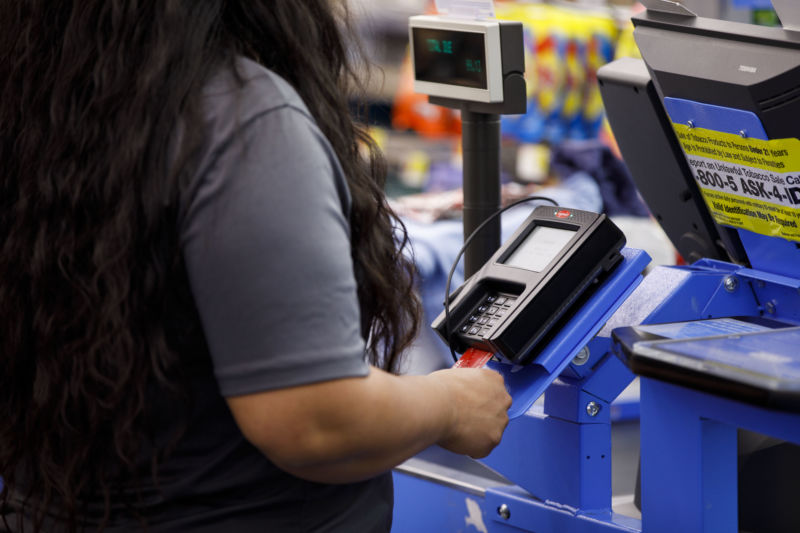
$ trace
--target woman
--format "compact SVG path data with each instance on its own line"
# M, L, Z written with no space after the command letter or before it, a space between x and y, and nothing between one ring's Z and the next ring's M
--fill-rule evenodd
M433 443L474 456L484 456L500 441L509 400L499 375L483 370L447 370L421 377L391 375L418 325L418 305L412 293L412 269L392 236L397 223L382 197L383 166L372 142L349 118L347 93L354 78L341 28L346 18L341 5L320 0L64 0L12 0L0 4L0 161L0 336L2 425L0 429L0 472L4 477L3 518L11 530L290 531L386 531L391 522L391 467ZM359 142L371 148L368 160L359 155Z

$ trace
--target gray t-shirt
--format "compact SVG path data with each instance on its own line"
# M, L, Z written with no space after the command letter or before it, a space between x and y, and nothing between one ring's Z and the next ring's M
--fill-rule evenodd
M205 89L207 137L196 175L181 192L178 229L185 269L171 273L167 341L180 354L182 379L187 389L186 401L175 401L175 396L154 386L150 388L147 422L149 438L139 456L139 483L123 490L135 504L136 513L112 494L111 522L106 532L118 533L142 529L138 514L147 520L149 532L384 532L390 530L393 493L390 473L357 484L329 485L302 480L280 470L244 438L227 407L225 397L340 378L365 376L370 370L364 359L355 276L350 252L349 191L336 156L295 91L283 79L250 61L238 60L238 77L223 71ZM85 530L96 530L104 515L102 495L85 495L80 517ZM160 462L158 484L152 481L150 460L155 450L173 450ZM48 518L45 530L64 531L63 525Z
M231 76L221 76L206 89L212 135L211 148L201 162L197 179L186 189L179 219L180 238L190 282L214 363L215 374L224 397L344 377L367 375L368 368L364 361L364 342L360 335L359 309L350 250L349 191L337 158L296 92L282 79L254 63L242 59L239 70L245 81L244 89L232 88Z
M228 73L220 74L206 89L209 139L196 176L182 194L179 218L179 233L189 287L207 345L189 354L192 408L186 434L162 468L161 486L148 494L150 531L306 532L311 531L351 532L388 531L391 523L392 486L390 473L358 484L328 485L304 481L281 471L245 440L232 418L223 397L347 377L365 376L369 369L364 359L355 276L350 252L349 191L337 158L296 92L282 79L253 62L241 59L237 68L243 87ZM176 424L169 408L159 415L157 434L167 435Z

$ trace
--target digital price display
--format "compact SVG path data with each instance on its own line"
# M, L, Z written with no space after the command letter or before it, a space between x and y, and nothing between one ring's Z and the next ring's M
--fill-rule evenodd
M472 20L436 15L422 15L409 17L409 38L414 77L414 91L432 96L471 102L496 103L505 102L504 81L507 76L517 75L523 83L524 63L524 52L521 23L512 21L484 20Z
M451 342L455 351L462 352L470 347L501 355L509 361L518 364L530 364L577 307L582 297L622 260L621 249L625 243L624 233L605 215L578 210L541 206L536 208L523 224L483 267L453 294L448 323L444 311L434 320L433 327L446 342Z
M414 69L416 80L483 89L487 89L485 42L484 33L424 28L412 28L412 41L415 53Z

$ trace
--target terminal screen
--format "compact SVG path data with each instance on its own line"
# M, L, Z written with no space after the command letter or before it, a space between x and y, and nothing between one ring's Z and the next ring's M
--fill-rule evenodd
M535 272L542 272L560 253L575 234L575 230L557 228L546 226L536 226L504 262L507 266L511 266Z
M482 89L487 89L485 46L485 37L483 33L423 28L414 27L412 31L412 42L414 50L415 79L422 81Z

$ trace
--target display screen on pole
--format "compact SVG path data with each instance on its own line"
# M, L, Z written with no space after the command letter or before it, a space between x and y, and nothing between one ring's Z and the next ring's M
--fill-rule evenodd
M421 28L414 27L412 31L412 41L414 58L415 78L422 81L482 89L487 89L485 45L485 35L481 33L462 31Z
M536 226L503 263L506 265L536 272L541 272L559 255L566 245L575 234L575 230L565 229L546 226Z

